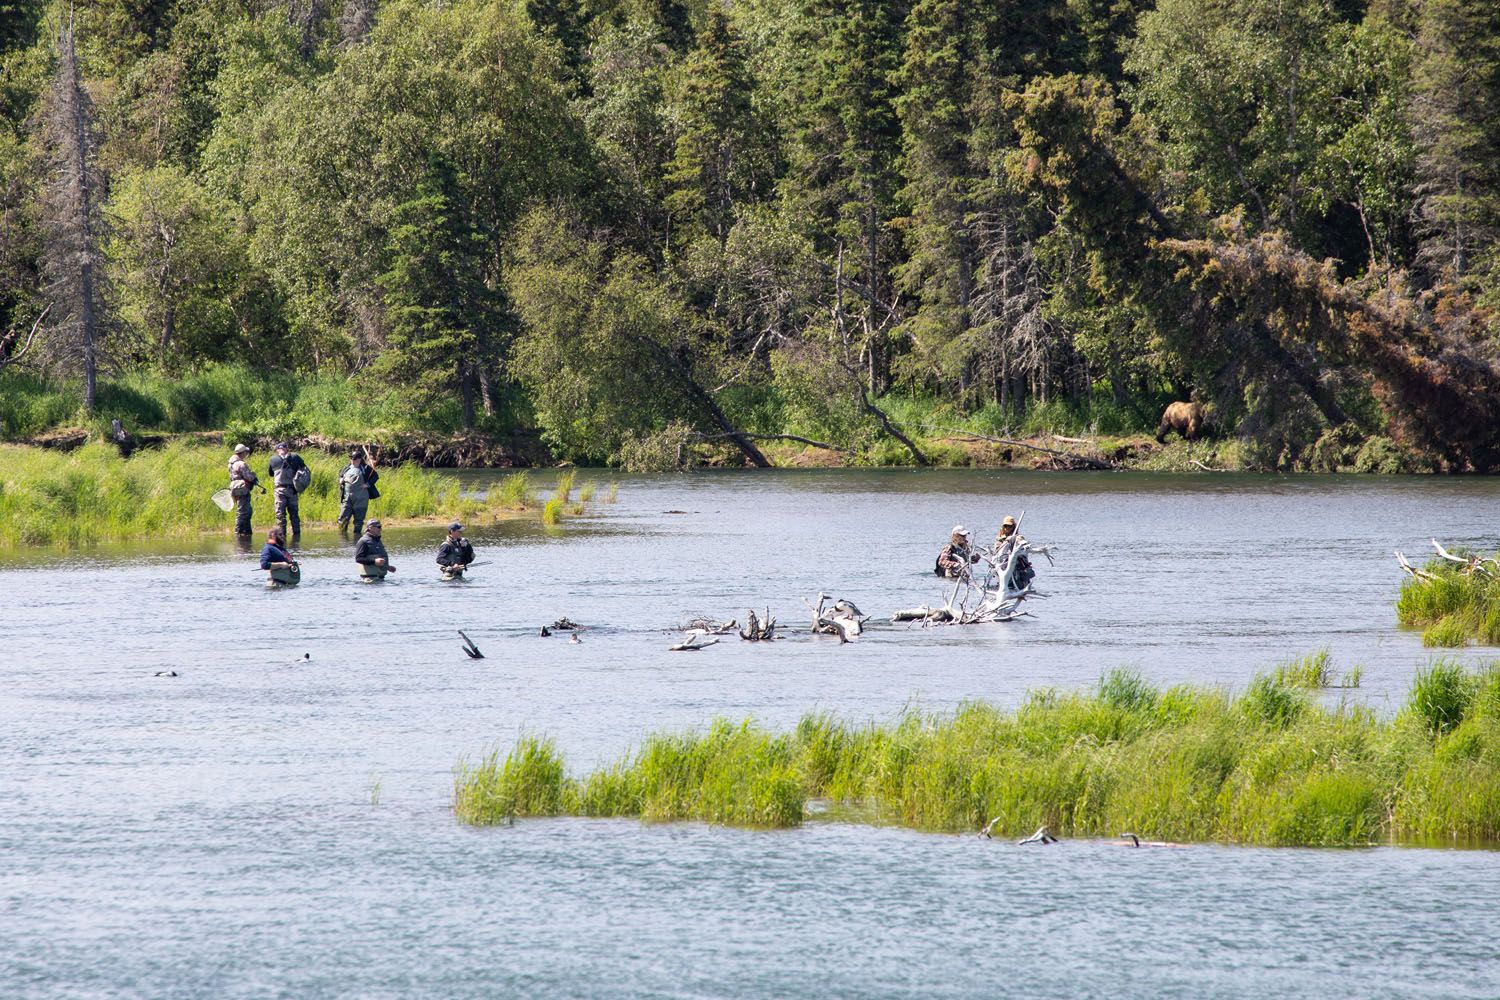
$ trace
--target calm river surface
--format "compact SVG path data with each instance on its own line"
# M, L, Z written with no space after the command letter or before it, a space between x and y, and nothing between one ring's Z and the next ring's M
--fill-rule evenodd
M357 582L348 546L330 534L306 537L303 586L269 593L247 556L222 539L0 561L0 996L339 996L1500 996L1500 852L1392 848L1334 852L1216 847L1134 852L1083 841L1046 848L826 822L780 832L566 819L475 831L451 817L452 766L531 732L552 736L576 773L614 758L650 731L749 716L779 728L816 709L856 720L890 720L909 704L944 710L967 698L1014 704L1035 686L1084 687L1123 664L1157 681L1240 686L1279 660L1327 646L1339 670L1363 666L1359 699L1393 712L1426 654L1417 635L1394 628L1395 547L1424 558L1430 534L1453 546L1500 547L1500 480L1200 477L893 470L699 474L621 481L619 501L550 531L531 520L470 530L483 562L462 585L440 583L431 561L441 528L387 531L398 573L380 587ZM931 560L956 521L987 540L1003 514L1024 511L1027 537L1059 545L1057 566L1041 565L1034 620L969 629L876 628L848 647L803 633L768 647L731 641L695 654L669 654L667 627L698 614L741 618L752 605L800 627L818 590L849 598L873 616L940 599ZM590 627L580 644L537 636L537 626L565 615ZM472 663L459 650L460 627L488 654Z

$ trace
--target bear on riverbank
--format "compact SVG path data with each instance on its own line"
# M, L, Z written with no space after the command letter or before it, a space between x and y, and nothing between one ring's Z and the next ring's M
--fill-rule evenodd
M1158 443L1164 443L1168 433L1176 431L1186 440L1196 440L1205 427L1207 415L1202 403L1177 401L1169 404L1163 414L1155 436Z

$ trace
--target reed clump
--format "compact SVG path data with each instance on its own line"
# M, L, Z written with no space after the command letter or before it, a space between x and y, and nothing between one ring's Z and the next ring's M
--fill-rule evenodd
M232 526L232 517L211 503L212 493L228 486L228 450L177 442L160 449L141 450L124 460L112 446L92 443L67 454L19 445L0 445L0 548L33 545L68 547L136 537L179 537ZM380 468L380 496L371 509L387 522L438 516L476 520L514 509L516 490L507 484L498 491L502 501L465 497L456 478L414 466ZM303 455L312 471L312 483L299 499L304 526L335 524L340 506L337 478L344 461L317 452ZM257 530L272 524L272 498L257 491L252 500ZM251 465L268 484L267 455L251 455Z
M1423 644L1430 647L1458 647L1473 642L1485 645L1500 645L1500 564L1491 559L1473 572L1449 560L1434 559L1424 567L1427 577L1410 576L1403 584L1397 603L1398 621L1405 626L1423 628Z
M1183 686L1159 689L1129 671L1113 671L1089 692L1036 691L1014 712L975 702L939 715L908 711L889 724L848 724L826 714L806 716L790 733L771 733L750 722L715 721L706 732L654 735L639 750L582 778L562 777L562 761L551 755L546 772L562 785L531 808L512 790L507 768L513 759L522 774L536 747L524 739L511 755L458 769L455 798L460 818L480 824L514 816L567 814L783 827L802 823L809 799L826 799L853 807L859 814L928 831L973 831L988 823L999 836L1022 835L1044 823L1060 836L1102 837L1128 829L1155 839L1282 845L1350 846L1386 842L1479 843L1500 839L1500 664L1471 675L1457 664L1437 662L1417 674L1406 708L1389 719L1348 703L1325 706L1288 671L1260 676L1240 694ZM476 811L473 802L500 803L502 807Z
M534 506L536 502L536 497L527 473L523 471L508 475L497 488L491 490L492 502L501 509L524 510Z

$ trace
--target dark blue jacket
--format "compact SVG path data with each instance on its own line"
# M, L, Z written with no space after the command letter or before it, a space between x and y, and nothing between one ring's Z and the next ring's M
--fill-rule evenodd
M260 565L262 570L270 570L272 562L283 562L290 563L294 561L285 550L267 541L262 551Z

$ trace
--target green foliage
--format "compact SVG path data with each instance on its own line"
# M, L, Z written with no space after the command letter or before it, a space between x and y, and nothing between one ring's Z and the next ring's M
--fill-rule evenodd
M1409 697L1408 708L1433 732L1440 735L1451 730L1461 722L1475 690L1474 680L1459 663L1439 661L1417 673Z
M793 731L778 736L747 722L716 721L705 733L650 736L640 750L581 779L563 778L562 811L575 814L665 820L692 819L747 826L793 826L803 823L807 799L822 798L849 806L852 814L933 831L974 830L987 825L995 836L1019 836L1044 823L1061 836L1110 837L1127 828L1148 838L1330 846L1399 841L1481 842L1500 834L1500 667L1476 676L1437 666L1419 676L1410 706L1392 721L1343 705L1328 709L1287 695L1290 690L1262 676L1241 696L1183 687L1158 692L1129 671L1106 675L1096 696L1035 692L1012 713L976 702L939 716L908 711L888 724L849 725L827 715L806 715ZM506 801L511 782L491 760L488 772L467 771L455 805L461 819L483 824L525 812L514 809L475 810L469 802ZM548 747L546 788L561 769ZM1434 725L1428 717L1434 697L1444 705ZM534 752L524 740L511 759Z
M121 316L133 333L134 352L171 371L191 361L269 357L276 345L242 341L235 314L244 309L242 283L255 280L246 257L243 238L228 225L224 206L218 204L190 177L175 167L162 166L127 174L116 183L108 210L115 220L108 253Z
M523 471L508 476L503 480L498 493L493 502L501 508L512 509L523 509L535 503L535 497L532 491L528 474Z
M532 398L537 418L548 440L565 453L600 460L619 454L626 443L703 419L715 408L703 387L722 361L719 351L703 337L681 299L653 276L645 261L627 253L607 261L598 246L581 238L566 219L540 209L525 222L508 279L509 290L527 329L516 345L517 369Z
M681 447L730 427L828 440L873 465L912 460L866 403L880 404L908 434L922 421L997 435L1144 433L1169 399L1214 401L1229 454L1256 468L1383 472L1500 467L1500 21L1490 5L1450 0L1357 4L1304 0L1161 0L1157 3L1020 0L998 6L943 0L745 0L732 4L375 0L281 5L225 0L99 0L76 11L80 67L95 104L108 239L86 250L106 262L109 407L142 423L183 423L162 385L225 365L303 381L220 417L212 429L363 435L407 428L539 429L560 458L675 468ZM61 247L43 197L62 177L47 150L45 93L56 56L48 4L10 0L0 16L0 364L49 301L56 309L27 365L0 374L0 433L31 434L78 418L63 299L40 265ZM926 439L939 462L972 462L970 449ZM1197 453L1180 447L1148 461L1185 468ZM733 444L695 450L725 462Z

